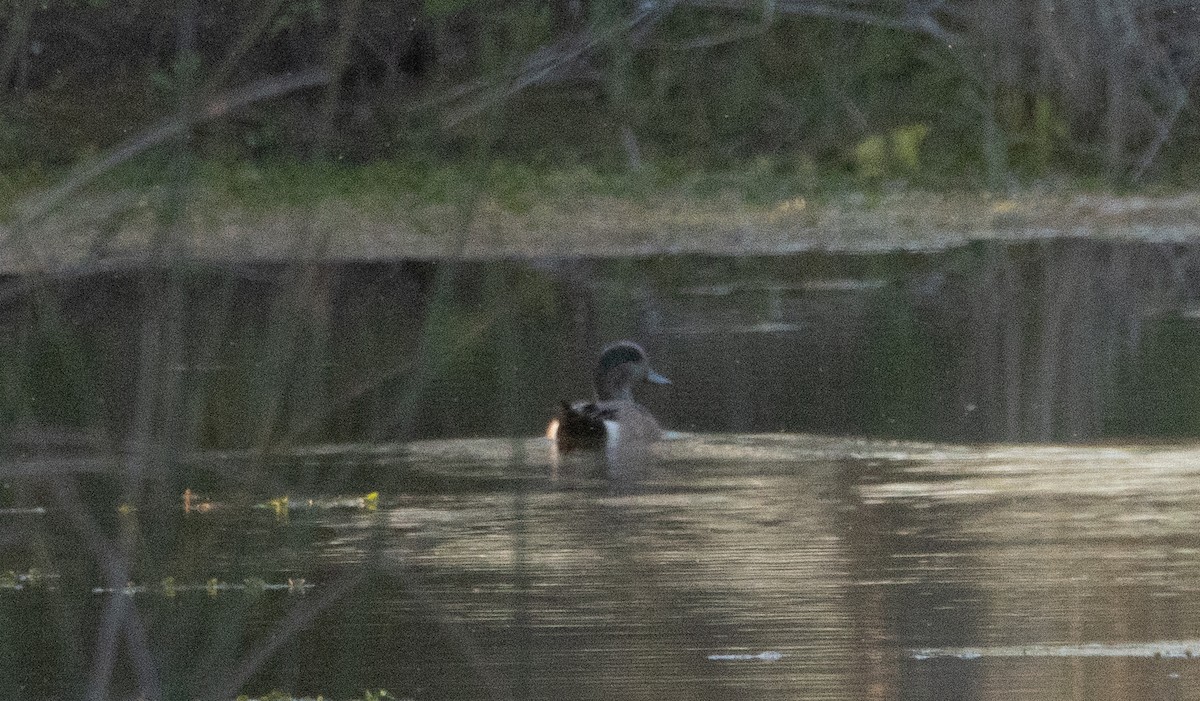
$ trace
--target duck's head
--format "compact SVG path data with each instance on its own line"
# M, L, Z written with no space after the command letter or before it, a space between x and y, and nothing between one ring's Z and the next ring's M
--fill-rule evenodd
M670 380L650 367L647 352L639 345L630 341L618 341L608 346L602 351L595 371L594 378L597 399L602 400L621 399L632 400L632 388L634 384L642 383L659 384L671 384Z

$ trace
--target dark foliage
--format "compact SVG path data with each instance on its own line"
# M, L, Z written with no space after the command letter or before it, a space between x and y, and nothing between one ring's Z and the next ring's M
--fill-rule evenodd
M4 165L61 165L125 139L131 132L177 111L182 96L213 96L257 80L320 68L331 69L334 82L210 121L196 133L195 145L211 158L332 156L354 160L457 157L484 129L497 152L516 160L638 167L644 158L708 168L765 156L776 160L780 169L841 169L867 176L997 184L1012 176L1101 175L1113 180L1189 176L1197 131L1190 95L1200 58L1198 10L1169 0L988 0L843 0L758 3L736 0L624 2L620 0L507 0L473 4L454 0L259 0L247 3L80 0L18 0L6 6L0 44Z

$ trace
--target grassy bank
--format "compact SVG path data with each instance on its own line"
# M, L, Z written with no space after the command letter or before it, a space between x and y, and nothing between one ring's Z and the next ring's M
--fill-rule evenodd
M209 259L283 260L316 255L342 259L611 255L684 252L765 253L819 249L855 251L942 248L978 239L1068 236L1174 240L1200 235L1200 193L1168 190L1131 194L1090 188L1086 183L1037 183L998 194L975 190L921 190L903 181L870 181L845 173L819 173L786 167L764 159L730 170L691 172L656 163L629 173L582 167L538 167L500 161L485 166L387 161L364 165L280 163L197 163L187 181L181 220L172 225L172 239L183 255ZM7 246L0 254L0 268L25 269L33 257L54 265L80 263L92 255L141 257L163 225L162 212L171 193L160 170L141 165L110 172L28 232L28 247ZM7 173L3 179L7 218L12 221L22 202L59 175L28 171Z

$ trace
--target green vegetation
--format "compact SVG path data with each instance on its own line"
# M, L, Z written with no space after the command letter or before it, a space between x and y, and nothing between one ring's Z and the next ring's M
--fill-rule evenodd
M39 568L34 567L25 572L17 572L13 570L0 571L0 590L22 590L28 588L36 588L41 586L49 579L57 578L56 576L45 573Z
M0 10L10 21L0 45L0 213L9 214L14 199L54 182L65 169L144 138L154 122L184 114L186 142L159 137L160 148L102 177L101 189L154 191L184 151L197 160L190 180L240 206L278 206L341 196L365 203L406 193L419 203L459 202L478 186L505 210L523 214L547 199L602 196L636 199L672 194L703 199L728 190L751 204L850 188L1007 188L1024 181L1193 184L1200 131L1182 73L1198 51L1185 30L1142 0L1118 3L1101 14L1064 12L1040 19L1035 31L1018 0L1006 0L988 14L944 2L927 11L845 2L723 11L687 3L636 5L616 0L486 3L447 0L411 5L372 0L342 5L323 0L265 0L238 5L145 5L135 16L120 3L49 0ZM302 87L230 104L230 96L246 84L277 85L284 77L316 69L328 71ZM1172 56L1169 66L1146 57Z
M478 193L505 212L523 215L538 207L557 207L600 199L618 199L642 204L668 197L702 201L724 194L751 205L768 205L800 195L818 198L879 180L873 176L859 179L844 171L818 172L810 161L787 163L764 156L716 170L691 170L682 160L646 161L638 171L583 165L530 164L506 159L494 159L482 173L469 161L378 160L361 164L279 160L228 162L200 161L192 183L193 193L209 205L217 205L228 210L268 211L338 201L368 212L391 207L400 202L418 206L455 205ZM166 164L136 162L106 175L89 186L89 193L100 196L130 192L159 193ZM14 169L0 172L0 215L12 216L14 204L46 187L45 173ZM880 165L859 165L861 169L877 168L882 172L911 168L896 156L886 155Z

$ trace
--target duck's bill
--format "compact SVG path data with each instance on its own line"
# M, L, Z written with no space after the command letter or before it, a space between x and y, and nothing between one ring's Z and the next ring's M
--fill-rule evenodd
M650 370L647 375L646 381L650 383L663 385L672 384L671 380L664 376L653 370Z

